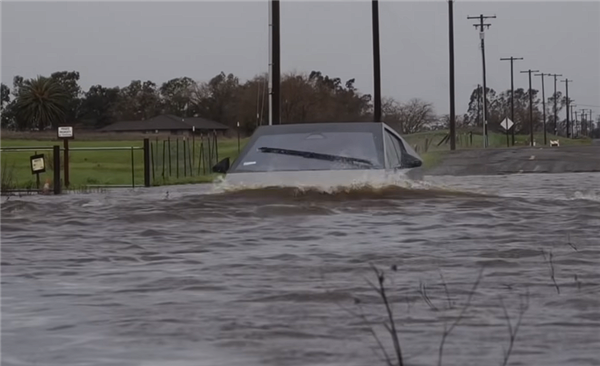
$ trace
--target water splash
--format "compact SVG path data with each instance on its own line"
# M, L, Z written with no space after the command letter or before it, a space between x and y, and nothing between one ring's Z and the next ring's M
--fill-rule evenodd
M567 200L587 200L589 201L600 202L600 192L595 191L591 191L587 192L576 191L573 196L574 197L568 197Z
M421 180L409 179L403 174L385 176L387 178L371 181L359 180L351 181L345 184L321 182L316 182L312 184L278 185L263 183L248 184L248 183L233 184L222 178L215 182L210 193L214 195L223 195L233 198L246 198L259 197L272 199L299 198L310 200L320 200L324 199L343 200L382 199L404 199L452 197L460 197L487 196L480 193L448 187L444 185Z

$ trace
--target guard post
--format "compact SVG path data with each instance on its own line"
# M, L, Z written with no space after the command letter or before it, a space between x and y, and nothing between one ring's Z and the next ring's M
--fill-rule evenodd
M144 164L144 183L145 187L149 187L151 186L150 179L150 145L149 138L144 138L143 144Z
M68 141L74 138L73 127L71 126L59 126L57 130L57 137L63 140L64 148L64 181L65 187L69 188L68 187L70 183L69 176L69 146Z
M53 156L54 176L53 181L54 194L60 194L61 192L60 167L60 146L58 145L54 145L53 148Z

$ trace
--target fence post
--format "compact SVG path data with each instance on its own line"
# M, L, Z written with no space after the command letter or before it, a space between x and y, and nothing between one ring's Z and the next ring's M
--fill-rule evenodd
M218 147L217 134L216 130L213 130L214 135L214 139L215 155L215 163L217 163L219 162L218 157Z
M188 176L187 175L187 164L186 147L186 138L184 135L183 139L182 144L183 142L183 157L184 173L184 177Z
M144 138L143 144L144 164L144 183L145 187L150 187L151 183L150 182L150 145L149 138Z
M135 170L134 163L134 148L132 145L131 150L131 169L132 175L132 188L135 188L135 177L134 168Z
M54 194L60 194L61 192L61 169L60 164L61 166L60 155L60 146L58 145L54 145L53 147L53 151L54 181Z
M69 145L68 140L66 137L64 140L63 138L64 144L64 181L65 187L69 187L70 183L69 172Z

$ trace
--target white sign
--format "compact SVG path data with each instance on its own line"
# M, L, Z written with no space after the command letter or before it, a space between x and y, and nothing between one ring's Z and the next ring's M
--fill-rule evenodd
M501 123L500 125L506 130L509 130L514 124L509 118L505 118Z
M73 127L69 126L61 126L63 127L58 127L58 137L61 138L69 138L73 137Z
M35 172L40 171L44 171L45 169L45 162L43 157L38 157L40 158L35 158L31 160L32 170Z

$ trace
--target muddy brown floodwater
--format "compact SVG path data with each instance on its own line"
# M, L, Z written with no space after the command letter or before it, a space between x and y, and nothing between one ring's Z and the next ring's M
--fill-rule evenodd
M509 361L510 365L600 365L600 173L563 174L428 178L429 184L414 188L388 187L335 192L302 192L291 189L263 189L252 191L214 192L210 185L111 191L107 193L2 199L1 243L2 247L2 365L123 365L328 365L384 365L369 327L355 313L363 311L388 351L393 347L381 323L386 315L380 299L366 281L375 280L369 264L384 270L406 365L437 365L439 346L445 323L451 324L463 306L482 266L483 276L461 321L447 338L442 359L444 365L502 365L503 350L509 347L509 333L502 305L506 307L513 329L517 321L521 295L530 294Z

